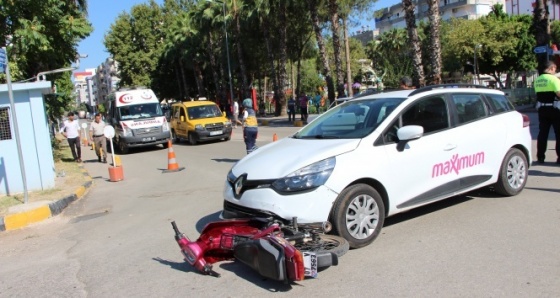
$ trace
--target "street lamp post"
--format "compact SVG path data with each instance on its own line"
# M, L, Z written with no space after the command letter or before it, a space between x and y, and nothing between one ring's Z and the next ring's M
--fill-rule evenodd
M478 66L476 52L477 54L477 49L482 47L481 43L474 46L474 67L473 65L474 70L473 71L474 73L473 82L475 77L476 78L478 82L479 85L480 83L480 78L478 70Z
M224 21L224 32L225 34L226 52L227 59L228 69L229 86L230 92L230 98L233 104L234 97L232 85L231 66L230 61L229 46L227 29L226 24L226 8L225 3L224 1L214 0L205 0L208 2L213 2L220 3L222 4Z

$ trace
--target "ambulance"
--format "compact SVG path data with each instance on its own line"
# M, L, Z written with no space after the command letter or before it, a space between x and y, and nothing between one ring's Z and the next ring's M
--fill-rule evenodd
M114 143L120 152L124 154L128 153L130 148L157 145L161 144L163 148L167 148L170 137L170 133L169 124L163 112L159 100L151 89L122 89L109 95L106 102L107 120L108 124L114 127L115 131Z

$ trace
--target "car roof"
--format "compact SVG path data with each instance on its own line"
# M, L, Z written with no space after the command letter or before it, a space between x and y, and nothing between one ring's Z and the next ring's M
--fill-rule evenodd
M210 105L215 105L216 103L206 100L199 100L197 101L186 101L178 103L174 103L173 106L184 105L182 106L189 107L199 106Z

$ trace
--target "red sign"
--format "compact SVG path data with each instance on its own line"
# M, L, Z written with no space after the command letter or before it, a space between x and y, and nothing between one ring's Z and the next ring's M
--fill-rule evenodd
M126 93L119 97L119 101L124 104L130 103L132 102L134 98L133 95Z

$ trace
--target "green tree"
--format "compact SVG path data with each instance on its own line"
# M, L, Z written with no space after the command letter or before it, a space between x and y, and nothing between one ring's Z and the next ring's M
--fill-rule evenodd
M106 35L104 40L104 44L108 51L119 64L121 81L119 86L142 86L151 87L153 73L156 69L156 64L163 50L164 24L162 12L159 6L154 0L150 0L149 4L142 4L133 6L130 14L126 13L121 13Z
M70 0L51 0L47 1L20 0L16 1L0 1L0 46L6 46L6 41L11 39L11 43L7 48L8 55L10 62L12 80L16 81L34 78L38 73L53 70L70 67L71 63L76 61L78 43L92 32L93 28L87 19L87 2L83 0L78 1ZM51 107L49 101L45 104L51 119L60 117L62 113L73 100L72 92L73 88L68 74L59 74L47 74L47 79L55 82L58 94L56 102L57 107ZM6 77L0 76L0 81L4 81Z

